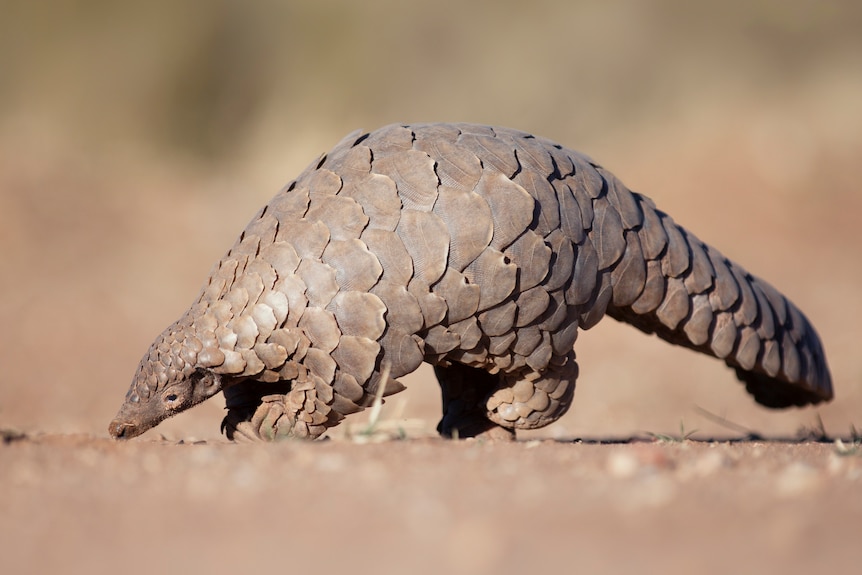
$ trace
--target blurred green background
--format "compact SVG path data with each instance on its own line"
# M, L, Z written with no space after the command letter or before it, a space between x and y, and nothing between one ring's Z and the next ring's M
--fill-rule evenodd
M166 0L144 2L0 0L0 267L0 424L36 431L103 433L151 339L190 304L211 265L231 244L252 214L303 167L350 131L394 122L465 121L506 125L546 136L591 155L707 241L783 290L809 314L825 339L840 401L821 411L834 432L845 432L862 410L862 365L856 345L862 280L859 231L862 144L862 2L760 0L713 3L677 1L463 1L409 2ZM594 435L676 430L680 419L715 432L691 410L694 403L762 430L788 434L815 417L811 411L776 415L752 406L723 366L605 322L578 343L582 372L576 405L557 433ZM218 408L205 406L163 429L209 436L217 434ZM436 423L436 389L425 384L409 398L408 413Z

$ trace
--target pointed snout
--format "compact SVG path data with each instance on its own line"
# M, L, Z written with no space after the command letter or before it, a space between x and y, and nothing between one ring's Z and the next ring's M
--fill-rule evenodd
M108 428L109 434L115 439L128 439L140 435L142 432L132 423L117 418L112 420Z

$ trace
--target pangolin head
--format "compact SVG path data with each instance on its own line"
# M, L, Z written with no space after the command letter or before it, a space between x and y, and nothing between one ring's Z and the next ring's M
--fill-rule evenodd
M223 376L199 366L198 357L203 347L186 322L180 320L164 331L153 343L139 365L123 404L108 428L110 435L116 439L127 439L140 435L166 419L191 407L213 396L223 389Z

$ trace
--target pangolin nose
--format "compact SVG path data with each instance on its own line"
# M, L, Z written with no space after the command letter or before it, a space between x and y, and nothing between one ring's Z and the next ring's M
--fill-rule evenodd
M133 431L133 425L115 419L109 424L108 430L111 436L116 439L125 439L133 435L131 432Z

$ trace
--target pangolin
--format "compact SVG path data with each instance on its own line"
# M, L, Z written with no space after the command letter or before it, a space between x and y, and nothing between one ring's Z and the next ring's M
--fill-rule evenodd
M404 389L397 379L429 361L441 386L443 415L437 430L444 436L514 437L514 430L540 428L560 418L571 404L578 370L573 347L580 329L588 330L607 315L668 341L725 360L758 403L775 408L816 404L833 398L831 378L819 337L802 312L768 283L755 277L683 228L645 196L629 191L615 176L589 158L546 139L511 129L468 124L390 125L373 132L350 134L278 193L253 219L216 266L189 310L157 337L143 358L109 433L117 439L137 436L170 417L223 391L228 411L221 426L229 439L315 438L347 416L371 404L376 394L389 395Z

